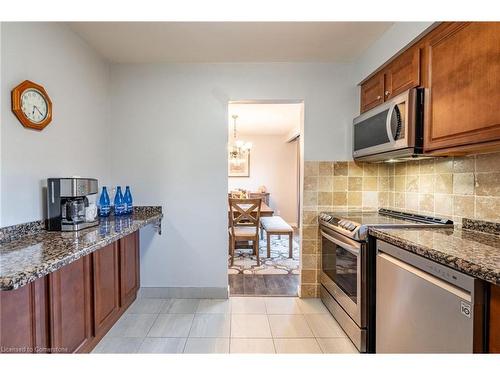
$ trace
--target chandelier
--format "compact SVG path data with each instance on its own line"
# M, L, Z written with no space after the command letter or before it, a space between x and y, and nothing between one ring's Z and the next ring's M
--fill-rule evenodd
M239 115L232 115L234 123L233 128L233 138L232 143L229 144L229 154L230 162L233 164L239 165L245 161L252 147L252 143L237 139L237 132L236 121Z

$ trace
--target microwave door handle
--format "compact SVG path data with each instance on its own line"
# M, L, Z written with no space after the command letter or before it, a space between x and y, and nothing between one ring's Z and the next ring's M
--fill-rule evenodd
M339 240L338 240L322 231L321 230L321 235L330 241L336 244L356 256L359 256L359 248L345 243Z
M395 143L395 141L394 136L392 132L392 128L391 123L392 115L396 106L396 104L393 104L389 107L386 120L386 127L387 135L391 144Z

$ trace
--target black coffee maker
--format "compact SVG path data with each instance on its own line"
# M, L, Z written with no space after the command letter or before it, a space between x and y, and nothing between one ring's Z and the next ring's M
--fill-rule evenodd
M98 184L97 179L87 178L78 178L49 178L47 181L47 207L48 211L47 230L52 231L74 231L98 225L97 212L97 202Z

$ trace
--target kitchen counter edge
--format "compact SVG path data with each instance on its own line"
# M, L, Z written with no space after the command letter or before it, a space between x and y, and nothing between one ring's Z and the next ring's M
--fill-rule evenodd
M392 229L376 228L370 228L369 233L371 236L433 261L446 266L463 273L496 285L500 285L500 273L483 265L472 262L464 258L446 253L435 248L423 245L401 237L394 233ZM454 231L465 232L478 235L485 235L485 233L477 232L469 230L455 228ZM442 231L442 229L421 228L422 231ZM496 237L499 244L500 242L500 236L495 236L491 234L486 235Z
M133 222L128 228L124 228L119 232L115 232L102 236L95 242L74 252L69 251L67 255L47 262L41 266L35 269L23 272L18 272L13 275L4 276L0 276L0 291L6 291L18 289L40 278L52 273L65 266L110 244L148 225L154 224L157 229L159 234L161 234L161 222L163 214L160 206L144 206L142 207L134 207ZM42 233L51 233L43 229L31 234L27 234L24 236L3 244L0 247L15 244L28 237L35 239L37 234ZM95 230L100 227L94 227L82 230L82 234L88 233ZM39 242L42 243L47 239L43 238ZM33 240L29 245L34 245ZM114 216L110 219L114 221ZM62 232L52 232L56 234Z

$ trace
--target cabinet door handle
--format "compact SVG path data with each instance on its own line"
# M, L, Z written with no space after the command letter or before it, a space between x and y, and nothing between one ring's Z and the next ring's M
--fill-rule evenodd
M377 97L377 100L380 100L381 98L381 96L379 94Z
M389 91L385 91L385 95L388 96L390 95L390 92Z

